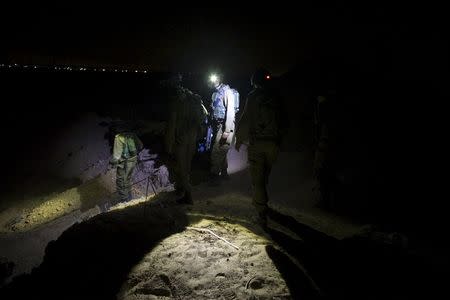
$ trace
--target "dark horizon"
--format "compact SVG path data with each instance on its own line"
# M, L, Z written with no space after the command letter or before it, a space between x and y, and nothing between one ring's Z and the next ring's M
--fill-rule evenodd
M265 66L275 74L279 75L290 70L296 65L311 61L334 60L358 65L364 69L396 69L409 66L408 59L413 59L420 69L429 61L434 69L425 71L443 72L439 65L448 65L444 49L447 47L444 22L437 8L433 10L410 6L358 6L341 3L325 7L306 2L297 7L292 4L256 5L247 8L229 3L230 12L226 17L220 17L220 12L212 6L202 5L183 6L160 3L157 7L145 6L93 4L89 5L62 3L45 6L39 4L5 7L5 16L2 20L0 62L5 63L62 65L117 66L147 68L153 71L209 72L217 69L229 73L250 73L255 67Z

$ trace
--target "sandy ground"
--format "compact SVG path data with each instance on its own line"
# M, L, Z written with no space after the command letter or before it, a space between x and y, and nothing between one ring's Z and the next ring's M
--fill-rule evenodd
M183 299L248 299L252 297L256 299L290 299L290 294L286 284L266 252L264 247L269 244L268 240L253 233L242 226L219 221L203 220L191 226L209 229L237 246L238 250L219 239L209 233L202 233L192 229L187 230L164 239L133 268L118 295L118 299L159 299L158 296Z
M96 116L88 115L70 130L74 140L67 144L55 145L55 158L47 168L57 170L63 178L77 177L79 184L62 191L29 198L0 212L0 256L14 263L14 269L5 283L12 282L8 287L14 290L34 286L44 298L52 298L54 290L48 286L48 282L54 282L68 288L67 282L80 286L80 293L107 295L123 299L291 299L294 295L311 295L317 293L317 286L304 268L253 221L256 216L251 201L251 185L247 168L245 147L239 152L229 151L229 172L232 178L215 187L203 183L205 170L198 166L193 171L193 181L200 183L193 188L194 206L177 206L170 190L167 169L163 166L156 170L153 165L155 157L147 150L142 154L145 161L136 171L133 181L138 183L154 171L153 186L147 187L145 181L134 187L135 200L115 205L105 212L104 205L114 197L114 172L103 174L108 160L109 152L103 136L105 129L96 125L100 121ZM294 175L297 168L306 168L307 162L294 153L280 156L280 163L274 169L269 190L271 207L307 224L322 226L321 230L343 238L355 233L358 228L339 220L323 222L319 212L308 213L309 184L306 178L301 179L302 185L294 185L300 178L284 175L286 170ZM300 243L303 239L288 228L269 219L270 226L283 232ZM194 230L187 227L207 228L238 247L234 248L211 234ZM83 278L88 268L96 279ZM159 194L143 199L146 190L151 196L154 188ZM88 128L97 128L86 136L82 133ZM99 253L107 253L106 258L95 256ZM66 294L61 298L79 299ZM135 250L127 249L130 243L135 246ZM105 275L104 264L111 273ZM92 287L90 281L100 280ZM291 281L294 273L296 283Z
M100 213L105 203L113 199L115 176L114 171L95 177L78 186L67 190L61 193L52 194L35 201L29 201L27 206L17 207L12 207L0 213L0 256L16 264L6 283L13 277L24 273L28 273L42 262L46 246L49 242L57 239L66 229L75 224L86 220ZM243 224L261 236L266 234L259 228L254 226L251 221L255 219L255 213L250 199L251 195L251 185L246 163L246 152L244 147L243 152L230 151L229 158L229 170L232 180L224 182L221 186L213 187L205 183L194 186L193 195L196 205L186 208L189 216ZM354 234L360 229L348 222L343 222L332 216L325 216L319 212L313 213L306 210L301 210L286 206L282 201L271 201L270 206L307 224L320 228L325 232L341 238ZM152 187L147 188L145 180L139 184L134 186L134 194L137 198L129 203L116 205L112 210L123 209L135 205L141 204L146 189L151 196L154 192ZM167 169L163 166L158 171L157 178L154 182L154 187L157 191L170 190L171 186L167 179ZM145 172L153 169L153 161L149 160L137 170L134 176L134 182L139 182L149 175ZM301 239L287 228L278 226L280 230L297 239ZM276 183L271 194L272 199L278 199ZM272 227L277 227L277 224L268 219ZM148 158L150 155L147 150L143 155ZM201 177L199 170L195 171Z
M102 214L99 209L77 210L26 231L0 235L1 251L17 263L14 274L29 273L17 277L0 290L0 299L20 299L30 297L37 299L274 299L311 299L326 292L349 299L374 299L401 298L405 295L436 293L428 288L436 284L442 286L445 276L429 268L419 259L410 255L401 247L391 247L385 243L373 244L366 239L350 238L350 232L356 232L357 225L347 224L331 216L311 210L299 211L285 208L284 215L275 212L269 216L269 231L265 231L253 222L256 215L251 199L250 177L247 171L236 167L236 172L219 186L211 186L206 183L197 184L193 190L194 205L180 205L175 203L175 194L167 190L147 199L141 198L114 206ZM195 230L189 227L211 230L240 249L235 248L212 234ZM271 207L277 207L277 201L271 201Z
M119 299L292 299L291 291L266 248L274 249L278 246L257 226L249 222L255 215L242 175L238 175L221 187L197 186L194 190L195 205L176 205L174 192L163 192L147 200L142 198L113 206L108 212L90 216L80 223L81 216L54 242L50 243L46 250L42 264L20 280L15 280L7 287L13 289L23 284L32 286L39 285L38 290L47 298L53 298L54 289L50 289L49 282L55 281L59 282L61 275L65 278L61 288L69 282L80 286L80 293L106 294L113 293ZM88 269L94 273L99 281L95 287L89 286L83 289L85 283L82 274ZM106 262L112 273L122 270L109 281L107 272L101 266ZM200 229L208 229L235 246L233 246L209 233L197 231ZM236 192L224 196L220 188L228 189L232 187ZM79 299L64 294L61 299ZM122 260L127 262L127 268L121 269ZM309 287L304 293L312 293L313 289ZM113 287L104 287L113 282ZM98 253L103 253L103 257L97 257ZM97 258L92 260L91 255Z

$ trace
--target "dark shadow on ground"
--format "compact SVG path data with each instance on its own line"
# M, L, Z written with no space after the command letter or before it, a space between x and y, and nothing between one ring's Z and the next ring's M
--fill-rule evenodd
M161 240L175 233L182 231L187 224L187 218L181 208L173 204L169 194L164 193L158 195L154 201L136 206L99 215L87 221L73 226L63 233L57 241L48 244L43 263L30 274L17 277L13 282L0 291L0 299L114 299L121 286L125 281L130 270Z
M290 291L291 295L293 299L309 299L318 298L319 296L318 292L314 289L308 279L303 272L303 271L296 266L287 255L282 252L271 245L266 245L266 251L268 255L271 259L285 281Z
M305 225L298 223L292 218L271 210L268 217L295 232L302 240L295 240L280 232L269 228L268 232L272 239L290 254L299 260L319 287L323 295L333 298L345 297L345 299L381 299L428 298L449 293L444 290L446 279L450 278L448 272L448 265L438 268L413 255L406 249L369 240L363 237L355 237L343 240L337 240L328 236Z

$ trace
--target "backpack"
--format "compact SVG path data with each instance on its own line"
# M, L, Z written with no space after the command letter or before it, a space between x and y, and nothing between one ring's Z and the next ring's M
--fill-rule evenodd
M211 106L213 110L213 117L216 119L221 119L225 118L226 108L223 104L222 100L224 96L225 91L227 90L230 92L234 99L234 106L235 114L237 114L240 108L239 93L238 91L234 89L229 87L228 85L223 85L225 86L218 91L217 91L212 94L212 101Z
M282 114L281 104L278 98L274 94L267 90L261 90L254 91L253 95L257 103L256 109L256 113L253 126L253 134L255 138L262 139L273 139L278 140L281 136L282 131L283 127Z
M123 156L126 158L134 157L135 156L141 151L143 147L142 143L138 137L135 134L131 133L126 133L128 134L124 134L125 144L125 146L123 150Z
M235 114L237 114L238 113L240 108L239 93L236 89L230 88L230 90L232 93L234 97Z

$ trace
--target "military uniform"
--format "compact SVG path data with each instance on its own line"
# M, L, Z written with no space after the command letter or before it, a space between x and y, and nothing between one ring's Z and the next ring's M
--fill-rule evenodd
M111 164L116 167L116 188L121 201L127 201L132 199L131 186L132 175L137 163L137 153L143 148L142 143L135 134L126 132L127 133L121 133L116 135L114 141L113 156L111 160Z
M313 192L317 205L325 209L334 209L335 205L334 192L336 183L335 174L334 152L336 143L334 134L330 135L330 123L332 122L331 109L329 100L322 96L317 97L317 103L314 108L315 148L313 170Z
M249 141L248 152L248 158L253 188L253 202L260 215L266 215L268 199L266 188L272 166L278 155L281 136L281 104L277 98L267 89L260 87L256 87L248 96L242 116L238 123L236 134L236 144L238 148L245 141Z
M169 162L170 172L175 183L175 188L178 194L184 196L183 199L188 203L192 201L191 196L190 173L192 160L196 150L197 137L201 130L201 125L205 120L207 113L206 109L203 105L201 97L182 87L178 86L172 89L169 101L169 107L170 113L165 135L165 144L166 150L170 157Z
M227 155L234 137L235 125L235 98L232 90L228 85L220 84L217 88L216 92L212 94L212 102L211 106L212 110L213 130L213 145L211 153L211 169L210 171L213 177L219 175L226 176L228 166ZM223 138L224 132L227 136L227 138Z

